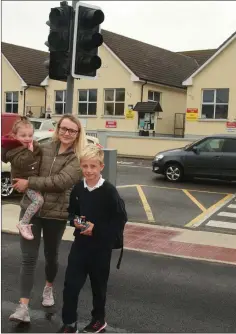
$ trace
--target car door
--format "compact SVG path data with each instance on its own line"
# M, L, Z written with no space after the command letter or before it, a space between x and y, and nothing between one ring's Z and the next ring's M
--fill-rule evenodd
M220 177L221 173L220 162L222 154L222 148L224 139L211 137L212 138L206 138L200 142L193 146L186 152L185 161L185 169L189 175L195 176L214 177Z
M231 180L236 180L236 138L225 138L222 150L222 157L220 162L221 174L222 178L227 178Z

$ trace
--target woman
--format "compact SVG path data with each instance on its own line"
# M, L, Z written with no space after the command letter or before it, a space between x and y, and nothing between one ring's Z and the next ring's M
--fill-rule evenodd
M58 268L58 250L66 225L68 214L67 209L69 201L70 190L80 177L79 159L80 153L87 143L84 130L79 120L71 115L64 115L59 121L52 142L42 145L42 159L39 176L28 177L28 180L16 179L13 187L20 192L24 192L28 188L41 192L44 196L44 203L39 213L35 215L31 221L34 239L29 241L20 237L20 243L22 254L22 262L20 278L21 292L20 303L15 312L8 318L13 321L24 322L30 322L30 318L28 306L30 295L33 285L34 275L40 243L41 235L41 231L43 230L46 282L43 293L42 306L50 306L54 305L53 289L53 282L56 276ZM22 216L29 204L29 200L25 194L20 204L22 208L20 216Z

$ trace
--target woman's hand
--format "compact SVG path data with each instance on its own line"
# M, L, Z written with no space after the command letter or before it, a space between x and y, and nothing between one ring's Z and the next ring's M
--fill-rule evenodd
M28 180L17 178L13 179L14 183L13 184L13 188L19 192L26 192L24 191L28 188L29 182Z

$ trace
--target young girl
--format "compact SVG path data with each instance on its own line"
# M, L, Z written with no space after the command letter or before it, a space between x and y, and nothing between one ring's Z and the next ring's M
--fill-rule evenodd
M11 163L11 173L12 179L19 178L27 179L31 176L37 176L39 172L39 168L41 159L41 150L37 142L33 141L33 135L34 131L32 123L25 117L21 117L21 119L15 122L10 135L2 137L2 161ZM31 203L26 210L24 215L17 225L19 231L24 238L28 240L34 239L31 228L30 220L39 210L42 206L44 202L43 196L39 192L27 188L26 193L31 201Z

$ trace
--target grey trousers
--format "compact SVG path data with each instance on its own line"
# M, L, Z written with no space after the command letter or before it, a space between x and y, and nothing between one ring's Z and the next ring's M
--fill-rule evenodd
M22 259L20 277L20 298L29 298L33 287L34 281L34 275L37 262L39 249L41 238L41 231L43 231L44 246L45 264L45 270L46 280L51 283L53 282L56 276L58 269L58 252L61 240L65 230L66 226L66 221L62 221L54 219L48 219L33 217L31 221L32 225L32 231L34 236L34 240L26 240L20 236L20 243L22 255ZM24 212L22 209L20 216L21 217Z

